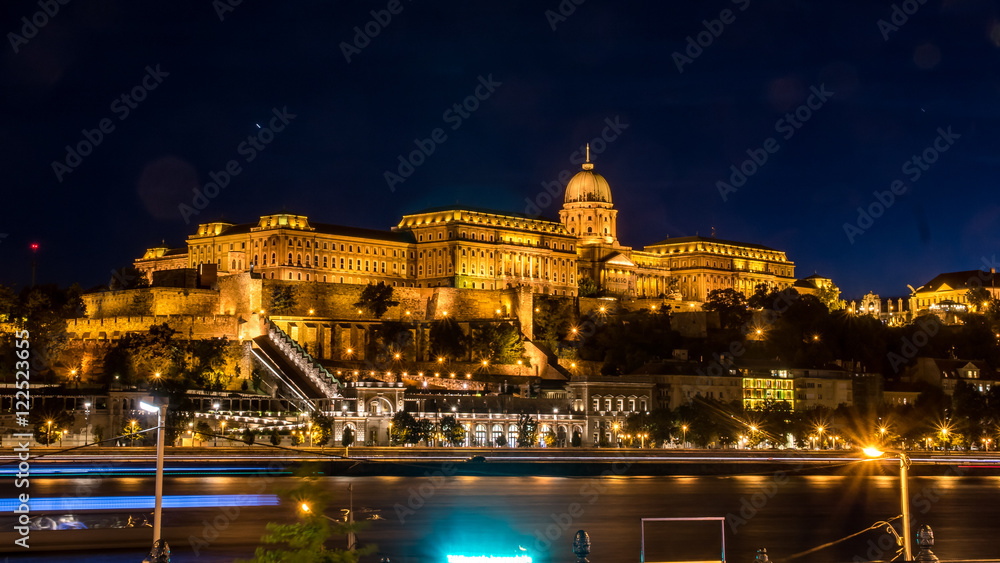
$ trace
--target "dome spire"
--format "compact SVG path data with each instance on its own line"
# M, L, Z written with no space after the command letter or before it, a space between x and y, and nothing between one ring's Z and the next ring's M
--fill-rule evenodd
M581 168L584 170L592 170L594 167L590 160L590 152L589 141L586 145L586 161Z

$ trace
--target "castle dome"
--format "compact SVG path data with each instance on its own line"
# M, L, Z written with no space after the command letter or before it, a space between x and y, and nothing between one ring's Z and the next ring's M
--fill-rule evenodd
M612 203L610 186L603 176L593 171L594 166L589 159L589 144L587 150L587 160L582 166L582 170L572 177L567 185L565 194L564 203L589 202L595 202Z

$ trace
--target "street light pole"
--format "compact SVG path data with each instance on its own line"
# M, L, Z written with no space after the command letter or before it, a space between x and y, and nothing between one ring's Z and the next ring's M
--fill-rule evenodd
M885 454L896 455L900 462L900 482L902 520L905 561L912 561L912 545L910 521L908 477L908 469L910 464L910 460L903 451L889 451L883 452L874 447L870 446L862 450L865 455L871 458L878 458Z
M912 561L911 544L911 537L908 484L908 468L910 463L908 458L903 452L898 452L900 463L901 497L902 524L904 531L904 552L906 561Z
M167 405L165 402L158 406L141 401L140 408L149 413L155 412L157 416L157 452L155 486L154 516L153 531L153 547L154 553L160 544L161 536L163 477L163 473L165 442L165 422Z

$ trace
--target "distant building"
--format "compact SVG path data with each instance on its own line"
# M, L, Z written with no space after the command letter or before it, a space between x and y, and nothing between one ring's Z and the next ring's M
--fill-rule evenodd
M618 217L607 180L595 171L588 159L567 185L558 221L501 211L454 206L432 208L406 215L392 230L377 230L318 223L305 216L285 213L263 215L254 223L209 222L199 225L196 232L188 237L186 248L171 248L164 245L148 249L134 264L152 280L154 272L214 264L220 277L252 271L268 279L347 284L385 283L397 287L450 287L463 289L494 290L520 286L530 287L533 293L576 296L582 279L589 279L606 295L637 298L659 298L695 302L704 301L711 290L733 288L749 296L759 282L782 289L794 283L794 265L783 252L765 246L697 236L666 239L638 250L620 244L617 237Z
M875 317L890 326L900 326L909 322L913 319L910 306L911 302L909 298L900 297L883 299L877 294L869 292L859 301L852 301L847 304L847 312L860 316L865 315Z
M968 291L975 288L982 287L994 298L1000 297L1000 287L998 287L995 270L991 268L989 272L982 270L972 270L939 274L929 281L912 291L910 298L910 306L915 315L930 313L938 315L944 322L949 323L955 322L956 315L969 311Z
M758 409L769 403L785 403L793 411L809 409L820 406L834 409L842 404L849 406L854 404L854 384L848 371L836 366L819 369L807 369L791 368L767 361L752 362L748 361L739 364L736 370L742 379L743 399L743 407L749 409Z
M963 381L970 385L976 390L982 393L988 392L991 388L1000 384L1000 375L984 361L974 361L958 359L943 359L919 357L913 367L907 369L904 375L904 379L912 383L924 382L939 388L947 395L952 396L958 381Z

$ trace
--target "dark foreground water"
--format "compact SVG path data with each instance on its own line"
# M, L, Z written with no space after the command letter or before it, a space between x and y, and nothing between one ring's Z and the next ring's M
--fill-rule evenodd
M648 523L645 531L646 561L719 560L724 529L727 561L751 561L757 548L766 547L772 560L815 562L891 559L896 550L884 527L796 559L791 556L852 534L900 513L898 476L877 473L812 477L781 473L741 476L561 478L555 477L465 477L461 476L326 478L319 479L336 497L326 513L337 519L348 503L347 485L351 482L356 515L372 519L358 541L378 544L379 555L368 558L371 562L386 554L395 563L444 562L448 554L485 555L529 554L535 562L572 562L572 537L579 528L589 532L593 545L590 560L595 563L640 561L641 518L726 517L727 522ZM935 553L943 559L1000 559L1000 477L949 476L910 478L914 525L931 524L937 539ZM245 508L236 513L219 509L165 511L164 534L173 548L173 562L222 562L251 556L267 521L290 521L295 515L291 502L277 507ZM13 535L4 533L3 549L13 562L140 562L148 529L92 530L93 539L74 532L32 533L32 550L10 551ZM168 478L165 495L271 493L294 484L292 478L237 477ZM70 479L31 481L32 497L152 494L151 478L118 478L89 481ZM82 543L69 553L41 552L44 543ZM11 529L9 515L3 515L3 533ZM4 497L14 491L4 484ZM75 534L63 541L58 534Z

